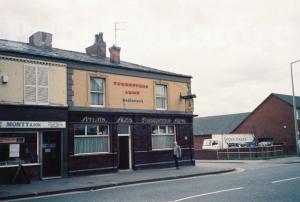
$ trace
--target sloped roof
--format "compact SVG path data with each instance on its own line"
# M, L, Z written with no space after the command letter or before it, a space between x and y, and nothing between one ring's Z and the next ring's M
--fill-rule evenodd
M247 117L250 113L248 112L246 113L230 114L226 115L212 116L204 117L194 118L193 123L193 134L196 135L217 134L226 134L230 133Z
M293 96L290 95L278 94L273 93L271 94L277 97L290 105L293 106ZM296 108L300 108L300 98L299 96L295 96Z
M90 63L98 65L102 65L122 68L126 68L141 71L155 73L163 74L167 75L191 78L191 76L180 74L178 74L153 68L148 67L132 63L121 61L120 64L112 63L108 57L103 59L95 56L90 56L84 53L66 50L55 48L41 48L33 46L27 43L0 39L0 51L10 52L14 52L24 54L28 54L30 55L46 57L56 59L68 60L81 62Z

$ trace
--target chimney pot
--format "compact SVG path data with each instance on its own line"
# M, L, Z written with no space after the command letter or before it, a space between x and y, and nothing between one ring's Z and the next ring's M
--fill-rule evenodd
M121 48L114 45L113 46L109 48L110 54L110 61L113 63L120 64L120 52Z
M103 34L101 31L100 33L95 35L95 41L93 45L86 48L86 54L92 56L97 56L102 58L106 58L106 44L103 39Z
M39 31L35 33L29 37L29 44L37 47L44 48L52 48L52 35L53 34L49 33Z

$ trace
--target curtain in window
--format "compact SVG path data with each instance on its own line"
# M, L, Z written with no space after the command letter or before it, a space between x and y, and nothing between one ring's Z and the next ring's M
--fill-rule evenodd
M90 81L91 100L91 103L94 105L104 105L104 80L99 78L91 78Z
M171 148L173 147L173 143L175 140L175 135L152 135L152 149L158 149Z
M159 108L163 109L166 108L166 86L162 85L156 85L156 107Z
M108 152L108 136L101 137L97 136L99 137L75 137L74 144L74 148L75 154L84 153L104 152Z
M103 92L103 79L97 78L91 78L91 91L94 91Z

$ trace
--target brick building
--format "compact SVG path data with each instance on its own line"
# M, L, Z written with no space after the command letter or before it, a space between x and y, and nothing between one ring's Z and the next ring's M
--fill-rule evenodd
M292 96L272 93L255 109L251 113L250 115L233 130L233 133L253 133L257 142L261 142L266 141L271 142L278 145L283 145L287 153L295 153L296 145L294 125L293 106ZM297 108L298 116L299 117L300 101L300 97L296 97L296 104ZM299 118L297 123L299 124Z
M194 165L192 125L193 115L193 96L191 90L191 76L177 74L122 61L120 57L120 48L115 46L109 47L110 57L106 57L106 44L103 39L102 33L96 34L94 43L86 49L85 53L64 50L52 47L52 35L44 32L37 32L31 36L28 43L4 40L0 40L0 171L1 175L0 183L10 182L19 164L23 165L30 178L38 178L43 179L73 175L99 172L114 171L121 169L132 169L173 166L172 145L175 140L182 146L183 157L179 163L183 164Z

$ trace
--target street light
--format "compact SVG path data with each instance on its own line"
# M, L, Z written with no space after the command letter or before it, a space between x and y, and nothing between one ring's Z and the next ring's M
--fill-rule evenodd
M298 157L299 155L299 144L298 146L299 135L297 119L297 115L295 98L294 88L293 73L293 68L292 68L294 63L300 62L300 60L296 60L296 61L290 63L291 73L292 88L293 98L293 104L294 120L294 124L296 140L296 147Z

